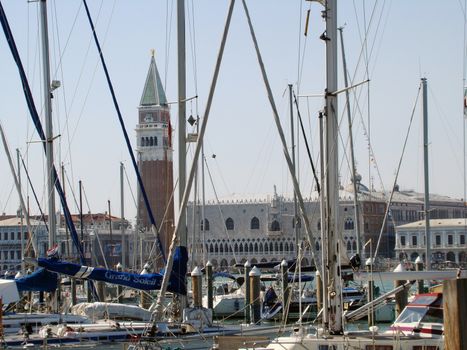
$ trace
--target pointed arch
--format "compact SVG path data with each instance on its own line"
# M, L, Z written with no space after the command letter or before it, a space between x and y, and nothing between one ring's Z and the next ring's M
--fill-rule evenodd
M230 217L226 219L225 224L227 230L234 230L234 220Z
M251 220L250 225L250 229L254 230L255 228L255 230L260 228L260 226L259 219L257 217L253 217Z

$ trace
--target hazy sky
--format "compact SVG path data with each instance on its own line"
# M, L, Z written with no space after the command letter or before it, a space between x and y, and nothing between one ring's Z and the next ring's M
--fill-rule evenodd
M354 134L358 170L368 185L370 175L375 189L389 188L392 184L421 77L427 77L429 88L430 148L430 170L431 192L463 198L463 121L464 1L402 0L378 1L339 1L339 25L345 25L344 38L349 71L356 83L370 77L371 83L353 90L351 103L354 119ZM136 194L135 177L82 4L79 0L48 0L51 65L53 78L62 81L62 87L56 91L53 104L54 134L60 136L55 144L56 165L64 164L69 181L66 185L68 196L75 192L77 197L78 180L82 179L91 212L107 211L107 201L111 200L113 214L119 215L119 162L125 163L132 191ZM292 188L241 4L237 1L206 134L206 156L218 197L252 197L272 194L275 184L279 193L288 196ZM150 50L155 48L158 67L166 85L168 101L177 101L176 1L117 0L93 1L89 4L127 128L134 146L138 107L150 59ZM293 84L300 94L322 94L325 81L324 42L318 38L324 30L320 4L301 0L249 0L248 5L285 132L290 134L287 84ZM187 0L187 96L199 95L199 99L187 105L187 115L203 114L228 6L228 0ZM0 64L1 70L0 119L5 129L11 150L19 148L28 161L31 178L45 209L43 152L28 114L17 71L4 37L0 35ZM3 5L9 20L35 96L36 106L42 106L38 3L21 0L2 0ZM423 190L423 152L420 105L419 101L398 183L402 189ZM19 205L3 148L0 152L0 211L13 214ZM299 99L315 161L318 150L317 114L324 104L321 98ZM300 138L300 180L304 196L312 190L311 170ZM127 185L125 208L127 218L133 219L137 210ZM348 165L341 152L341 182L347 185L349 177ZM364 129L369 130L376 163L369 163L368 144ZM177 104L172 104L172 123L177 134ZM311 9L307 38L303 34L307 9ZM206 183L208 200L214 198L212 186L208 177ZM339 86L344 86L339 44ZM347 141L347 122L342 123L342 140ZM339 115L343 116L344 94L339 99ZM73 213L78 210L71 197L69 203ZM38 211L30 193L32 213ZM175 178L178 171L175 154Z

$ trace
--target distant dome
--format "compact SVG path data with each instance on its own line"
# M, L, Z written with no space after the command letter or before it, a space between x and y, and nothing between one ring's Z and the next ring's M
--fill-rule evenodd
M362 177L360 174L356 173L355 178L356 185L357 189L357 192L369 192L369 190L366 186L361 183ZM345 190L348 192L352 192L353 194L353 182L351 178L351 182L350 184L346 186Z

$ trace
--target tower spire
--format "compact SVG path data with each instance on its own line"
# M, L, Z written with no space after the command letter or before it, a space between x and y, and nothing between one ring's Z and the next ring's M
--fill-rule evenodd
M155 59L155 51L153 48L151 51L151 59L149 68L148 72L140 103L140 106L148 106L167 105L167 101L165 93L163 86L157 67Z

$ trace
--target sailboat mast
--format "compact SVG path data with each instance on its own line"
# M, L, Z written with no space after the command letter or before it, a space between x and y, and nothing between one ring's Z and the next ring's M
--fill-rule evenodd
M179 200L180 220L179 224L182 228L179 232L179 245L187 247L187 237L185 207L182 203L186 185L186 50L185 27L185 0L177 0L177 29L178 61L178 143L179 189ZM180 295L180 310L186 307L187 301L186 297Z
M427 91L427 82L426 78L421 78L422 87L423 101L422 105L423 115L423 129L424 151L424 206L425 226L426 248L426 269L431 271L431 245L430 222L430 212L429 189L429 183L428 142L428 114Z
M361 252L360 221L360 213L358 201L358 191L356 177L356 170L354 149L353 136L352 126L353 126L351 115L349 92L348 76L344 45L343 36L343 28L340 26L339 30L341 42L342 56L343 69L344 75L344 82L346 90L345 92L346 98L349 138L351 158L351 168L352 182L354 194L353 203L354 201L355 221L355 229L357 249L356 253L361 256Z
M338 119L337 117L338 105L337 95L333 93L338 90L337 83L337 15L336 0L327 0L324 15L326 19L326 31L324 35L324 39L326 44L326 85L325 124L325 162L326 170L325 185L326 207L325 213L326 217L326 225L325 229L328 237L327 258L327 263L323 265L328 267L328 288L326 289L329 300L329 331L333 334L338 334L342 333L342 296L340 283L339 250L339 227L338 223L339 197L338 168Z
M53 147L53 133L52 116L51 97L50 74L49 49L47 15L47 9L46 0L40 0L40 15L41 19L40 24L41 29L42 51L43 84L44 104L46 131L46 154L47 170L48 216L49 238L49 249L56 243L56 229L55 206L55 194L54 189L53 166L54 162Z
M290 110L291 144L291 154L294 173L296 173L295 145L294 133L293 112L293 98L292 100L293 92L293 88L292 84L288 84L289 92L289 102ZM298 214L298 208L296 191L294 189L294 216L293 220L294 224L295 244L298 245L299 243L299 232L298 217L297 212Z
M126 265L125 261L126 259L126 249L125 230L125 226L124 205L124 165L122 161L120 164L120 196L121 218L121 228L120 226L121 232L121 260L122 268L125 269Z

